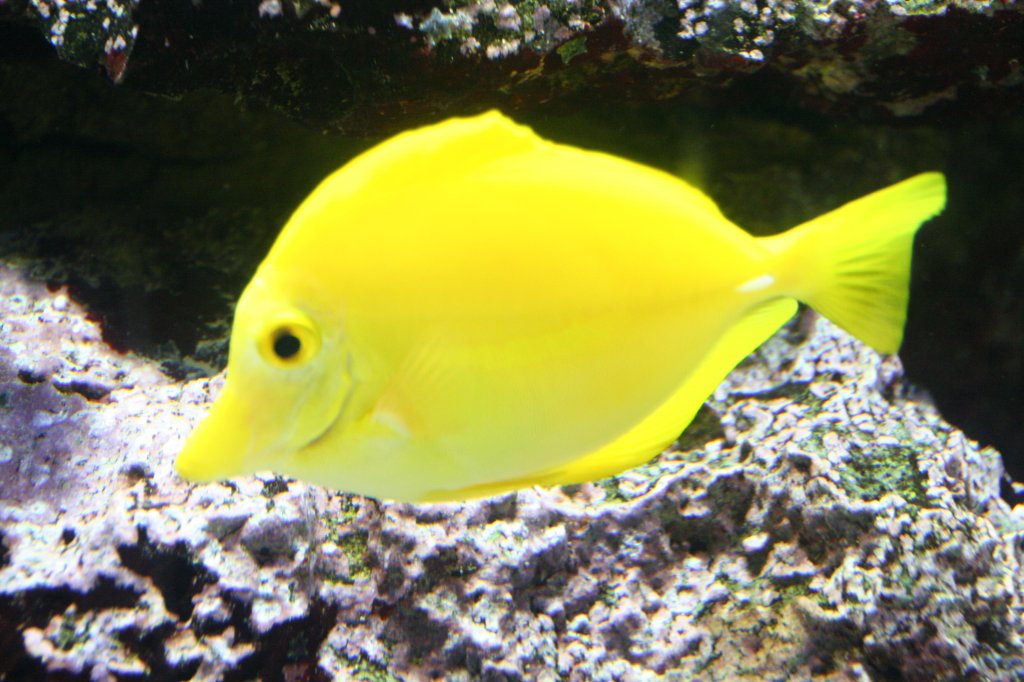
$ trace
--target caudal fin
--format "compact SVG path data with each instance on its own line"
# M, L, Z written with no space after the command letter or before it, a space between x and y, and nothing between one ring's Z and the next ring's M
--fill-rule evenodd
M785 292L807 303L828 318L879 351L895 353L901 344L909 294L909 279L914 235L922 224L942 211L946 201L945 177L940 173L931 172L918 175L854 201L779 235L760 239L761 243L779 256L779 281Z

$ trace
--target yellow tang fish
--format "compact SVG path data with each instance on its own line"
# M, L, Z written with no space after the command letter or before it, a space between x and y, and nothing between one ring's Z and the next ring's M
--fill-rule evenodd
M614 156L552 143L494 111L401 133L359 156L324 180L296 210L240 298L234 316L225 389L178 456L177 470L186 480L208 481L267 469L320 485L380 498L410 501L467 499L529 486L575 483L612 475L645 462L673 442L726 374L793 315L800 299L881 352L897 352L903 333L913 237L920 224L943 210L946 184L941 173L924 173L858 200L777 236L755 239L725 218L710 198L676 177Z

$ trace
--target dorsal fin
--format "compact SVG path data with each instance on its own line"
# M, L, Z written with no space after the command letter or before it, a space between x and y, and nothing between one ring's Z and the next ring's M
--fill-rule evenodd
M345 215L344 211L332 211L330 207L345 207L345 211L350 212L363 201L378 201L380 193L366 190L372 186L386 186L397 197L402 196L404 189L422 185L425 180L442 174L450 184L461 172L471 176L483 164L503 156L527 152L534 147L553 144L540 138L528 127L519 125L495 109L482 114L466 118L451 118L435 124L408 130L388 139L353 158L323 180L295 211L283 229L267 258L285 250L293 233L301 233L304 226L318 223L324 215Z

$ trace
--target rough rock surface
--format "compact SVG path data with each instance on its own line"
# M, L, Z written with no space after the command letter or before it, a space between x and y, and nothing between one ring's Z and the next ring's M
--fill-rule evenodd
M700 84L719 84L766 67L781 75L806 102L899 118L969 100L973 109L985 102L1004 111L1020 106L1023 78L1019 47L1024 38L1024 11L1011 0L447 0L340 3L333 0L264 0L259 3L169 3L152 0L12 0L0 4L0 22L6 17L40 31L65 61L104 71L109 78L146 91L178 94L213 88L248 102L270 105L314 125L351 132L389 130L455 110L484 105L529 106L580 91L655 99L671 96Z
M621 477L565 489L537 489L469 503L419 506L376 502L270 476L192 487L172 474L173 456L217 389L215 379L175 384L135 356L114 353L75 302L29 278L23 266L0 266L0 601L0 679L124 679L525 679L606 680L670 678L714 680L813 679L987 680L1024 678L1021 563L1024 507L1010 508L998 495L1002 468L997 452L978 448L903 385L898 360L880 357L811 313L789 326L729 376L675 450Z

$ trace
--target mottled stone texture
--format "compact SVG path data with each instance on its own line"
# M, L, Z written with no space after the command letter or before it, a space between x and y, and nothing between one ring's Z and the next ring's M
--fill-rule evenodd
M1024 507L1011 508L997 495L1002 468L997 452L976 447L903 383L898 360L879 356L809 312L782 331L729 377L675 449L622 477L565 489L537 489L464 504L416 505L380 503L270 476L192 487L175 478L171 463L187 432L201 417L218 380L173 383L141 358L112 352L74 301L33 281L22 268L2 266L0 275L0 600L0 677L15 679L468 679L610 680L670 678L712 680L817 679L991 680L1024 677L1021 557Z
M892 118L953 107L958 99L1006 111L1020 105L1023 79L1019 46L1024 40L1024 16L1020 4L1007 0L487 0L395 0L339 3L334 0L272 0L238 3L107 0L10 0L0 3L0 16L39 30L65 61L104 72L110 79L144 91L178 94L213 88L254 106L268 105L318 127L355 132L388 130L464 108L532 106L571 93L588 92L617 97L665 98L700 85L716 85L766 68L779 74L807 104Z

